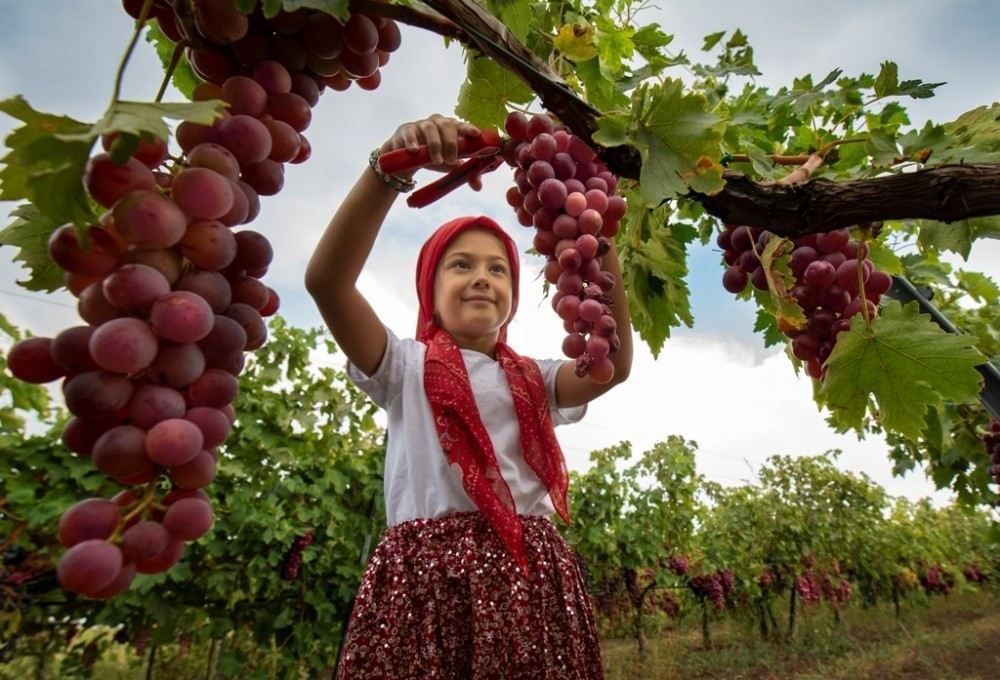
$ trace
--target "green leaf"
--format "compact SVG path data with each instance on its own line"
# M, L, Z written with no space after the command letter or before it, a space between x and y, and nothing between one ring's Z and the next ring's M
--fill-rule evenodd
M345 22L349 19L350 15L348 0L281 0L281 7L287 12L292 12L302 8L318 10L325 12L340 19Z
M487 0L483 4L521 42L527 44L533 22L532 3L528 0Z
M642 197L647 206L654 207L664 200L692 190L707 194L717 193L723 188L722 166L716 161L722 157L721 146L723 126L718 117L708 111L708 102L701 94L685 94L683 83L676 79L667 79L660 86L641 88L639 98L642 103L632 136L642 158L640 183Z
M578 25L564 24L560 29L553 42L553 47L566 57L574 61L584 61L598 56L598 51L594 44L594 29L590 27L583 27Z
M616 80L606 78L601 71L599 59L595 58L577 63L575 75L583 85L586 91L586 100L602 111L623 110L628 108L629 98L620 92L616 86Z
M961 139L964 144L993 151L1000 151L1000 103L993 103L990 107L982 106L962 114L954 121L943 125L948 133Z
M975 271L958 270L957 275L960 288L966 292L976 300L992 305L996 305L1000 300L1000 287L987 275Z
M898 256L880 241L869 241L869 258L878 270L891 274L903 274L903 265Z
M0 232L0 245L21 249L13 259L29 270L30 278L17 281L20 286L29 290L52 292L63 287L63 271L53 262L48 253L47 244L51 233L62 224L52 220L43 214L32 204L23 204L11 211L11 216L16 218L12 223Z
M876 96L883 97L895 92L898 86L898 68L896 63L889 61L882 63L879 74L876 78L874 89Z
M714 48L725 35L727 31L723 30L718 32L707 35L704 37L703 42L702 51L709 51Z
M668 212L663 208L653 211L640 208L637 216L630 211L629 231L647 237L634 249L630 247L624 251L623 272L634 326L656 357L670 334L670 329L683 323L689 327L693 326L687 283L687 247L698 235L697 229L685 223L664 224Z
M194 90L202 81L194 72L185 54L177 63L171 76L171 80L175 88L187 99L192 99ZM170 65L176 45L162 31L156 22L150 22L146 34L146 41L152 44L165 72Z
M483 57L474 57L469 60L467 78L460 91L457 105L455 111L457 116L478 126L502 128L507 114L506 103L526 103L534 96L532 90L510 72L489 58Z
M145 132L164 140L169 138L169 128L163 119L188 121L210 126L221 114L221 110L227 105L222 99L196 102L166 103L118 101L109 109L101 120L93 126L92 131L96 136L115 131L142 136Z
M920 312L916 302L902 306L892 300L883 306L869 329L860 315L855 317L850 330L839 335L833 352L826 364L827 373L821 392L826 404L843 426L861 428L871 396L877 401L881 422L885 428L914 439L920 437L928 407L942 404L945 400L964 403L978 402L982 376L973 368L985 359L974 347L974 336L948 334Z
M598 29L594 38L594 43L598 51L601 72L607 79L616 80L622 76L635 50L632 38L635 32L631 29L620 27L609 21L598 21Z
M628 133L628 118L623 115L614 115L606 114L597 119L598 130L593 135L594 141L604 146L611 147L627 144L629 140Z
M6 144L10 150L3 159L3 167L0 171L0 200L28 200L35 204L41 212L57 223L73 222L83 226L96 218L91 208L81 180L91 148L96 138L89 125L64 116L58 116L36 111L19 95L0 102L0 111L25 123L7 137Z
M925 83L920 80L907 80L899 83L898 76L898 67L894 62L888 61L882 63L880 71L875 81L874 89L876 96L880 98L888 96L907 96L917 99L934 97L934 90L945 82L933 83Z
M985 217L971 218L946 224L941 222L926 220L918 221L920 229L917 242L923 247L939 251L952 251L967 260L970 253L973 241L980 238L1000 238L1000 216Z

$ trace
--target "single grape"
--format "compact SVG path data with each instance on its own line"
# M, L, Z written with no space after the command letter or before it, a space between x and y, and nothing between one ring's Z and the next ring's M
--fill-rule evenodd
M87 540L96 539L104 540L110 536L118 524L120 518L117 505L110 500L99 498L90 498L78 502L68 508L60 517L57 530L57 538L63 546L68 548Z
M122 554L118 547L111 544L104 540L92 539L74 545L61 558L57 566L57 576L62 586L72 592L89 597L93 597L112 584L121 571L123 564Z

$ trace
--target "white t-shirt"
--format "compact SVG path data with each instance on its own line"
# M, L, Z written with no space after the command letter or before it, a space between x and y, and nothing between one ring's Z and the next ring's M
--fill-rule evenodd
M384 492L388 527L419 518L434 518L477 509L462 485L460 471L450 467L441 448L424 387L424 360L426 345L413 339L400 340L387 328L387 344L383 360L370 378L348 360L346 372L353 382L388 413L388 437L384 476ZM481 352L461 349L482 422L491 439L501 472L510 489L519 514L548 516L554 513L554 507L544 485L524 459L521 448L519 427L505 373L498 362ZM554 425L578 422L586 412L586 406L558 409L555 405L555 382L558 369L564 362L560 360L537 360L548 395Z

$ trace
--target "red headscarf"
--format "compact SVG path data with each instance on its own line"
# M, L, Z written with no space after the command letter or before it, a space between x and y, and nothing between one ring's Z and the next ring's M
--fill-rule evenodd
M525 575L529 574L524 548L522 528L511 492L501 473L489 435L481 421L460 349L450 334L438 325L434 317L434 283L439 261L453 239L468 229L483 229L496 235L505 247L510 264L512 280L512 302L510 315L499 330L495 354L507 377L518 421L524 458L545 486L560 517L569 522L567 499L568 479L564 458L554 432L546 390L539 368L533 360L519 356L505 344L507 326L517 307L518 295L519 261L515 244L497 223L485 216L458 218L442 225L426 241L418 257L416 281L419 304L417 339L426 344L424 385L444 453L449 463L460 467L464 489L498 535Z

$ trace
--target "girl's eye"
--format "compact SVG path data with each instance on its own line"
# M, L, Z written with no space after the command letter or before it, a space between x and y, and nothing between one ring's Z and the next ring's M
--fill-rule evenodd
M493 270L499 273L506 273L506 266L497 264L492 267Z

